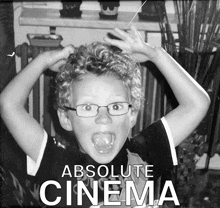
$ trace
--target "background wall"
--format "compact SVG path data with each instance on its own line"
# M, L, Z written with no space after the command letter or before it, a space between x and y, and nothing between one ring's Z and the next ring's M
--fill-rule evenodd
M0 2L0 94L4 88L8 83L16 74L15 65L15 56L10 57L8 54L12 54L14 50L14 42L13 13L13 6L11 2L3 2L5 3ZM25 165L23 162L25 156L23 152L14 140L1 119L0 117L0 153L1 157L0 164L16 172L25 170Z
M49 27L43 27L35 26L37 27L21 26L19 24L19 17L22 10L22 6L36 8L47 8L62 9L62 5L59 1L57 2L14 2L14 20L15 42L15 46L22 44L24 42L28 42L27 37L27 33L44 33L49 34ZM61 35L63 38L62 45L64 46L70 44L70 43L76 46L87 43L90 43L94 41L102 41L108 30L99 29L95 29L77 28L71 28L57 27L56 33ZM119 11L125 11L136 12L141 5L141 1L120 1ZM100 9L98 1L83 1L81 6L81 10L95 10L99 11ZM156 45L161 45L160 38L160 34L158 33L148 34L148 40L151 44ZM166 8L168 13L174 13L174 6L172 1L166 1ZM20 69L20 60L16 57L16 68L18 72ZM140 31L143 36L144 36L144 32Z

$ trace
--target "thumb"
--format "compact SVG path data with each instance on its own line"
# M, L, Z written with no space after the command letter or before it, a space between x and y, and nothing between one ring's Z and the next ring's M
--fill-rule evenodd
M74 53L75 47L73 45L69 45L67 46L64 48L63 48L62 52L63 50L63 58L68 58L70 54Z
M73 45L69 45L65 47L64 48L58 51L57 50L56 57L55 59L58 60L67 59L71 53L73 53L75 49Z

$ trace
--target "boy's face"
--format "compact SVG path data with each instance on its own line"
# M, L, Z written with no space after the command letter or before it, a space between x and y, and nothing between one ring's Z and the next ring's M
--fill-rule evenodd
M69 110L67 114L63 111L58 111L61 124L66 130L73 131L78 141L81 151L88 154L97 162L103 164L111 162L123 146L128 136L130 129L135 125L136 121L137 113L130 108L127 114L117 116L113 116L109 114L106 107L101 107L98 114L93 117L79 117L76 115L76 111ZM111 75L96 76L92 74L86 74L82 80L74 83L72 87L70 102L70 107L74 108L78 105L85 104L96 104L100 106L106 106L115 102L126 102L130 103L130 94L128 88L124 85L123 81L119 80Z

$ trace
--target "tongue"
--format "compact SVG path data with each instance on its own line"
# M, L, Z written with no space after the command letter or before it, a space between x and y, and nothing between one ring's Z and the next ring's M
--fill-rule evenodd
M108 133L99 133L95 134L92 138L92 141L94 145L97 149L106 149L111 147L113 142L113 138L112 134Z

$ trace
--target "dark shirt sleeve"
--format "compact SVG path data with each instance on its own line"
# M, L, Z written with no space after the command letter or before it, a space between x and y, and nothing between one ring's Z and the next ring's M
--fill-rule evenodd
M58 162L62 159L65 160L63 157L64 154L63 153L65 149L62 148L54 138L48 135L47 143L45 148L43 156L38 170L36 176L44 182L44 181L49 180L53 180L55 179L55 175L54 174L58 172L60 173L61 170L58 170L64 167L60 167L60 162Z
M164 126L161 120L158 120L158 121L152 124L132 138L130 144L130 148L129 148L132 152L136 152L141 158L149 164L153 165L153 173L154 177L157 177L163 174L165 171L170 170L173 168L173 159L172 157L170 143Z
M52 137L48 135L48 137L45 149L40 163L39 168L36 174L36 176L44 181L47 180L55 180L61 178L63 170L64 170L64 166L68 164L82 164L79 162L82 162L82 158L78 151L77 147L73 146L69 147L62 144L59 141Z

